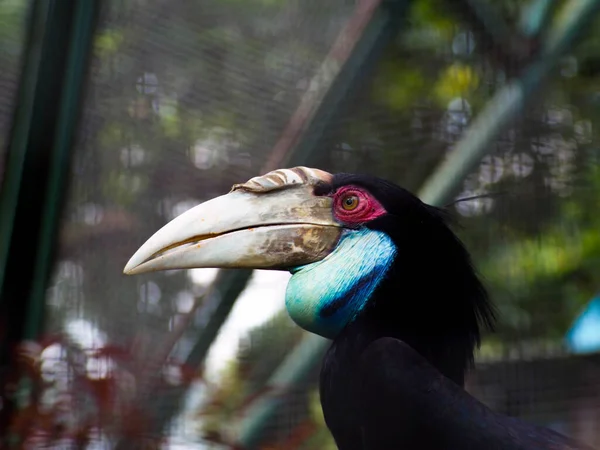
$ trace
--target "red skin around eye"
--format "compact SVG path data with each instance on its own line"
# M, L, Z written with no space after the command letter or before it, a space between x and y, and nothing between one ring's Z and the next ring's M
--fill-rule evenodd
M333 208L336 219L345 224L352 225L359 225L377 218L386 213L384 207L363 188L356 186L345 186L338 189L333 196ZM358 206L352 210L346 210L343 206L343 200L349 196L354 196L358 197Z

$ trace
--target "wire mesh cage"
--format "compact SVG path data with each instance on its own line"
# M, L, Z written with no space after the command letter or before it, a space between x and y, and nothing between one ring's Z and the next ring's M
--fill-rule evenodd
M57 442L124 448L136 445L231 449L264 395L279 398L277 413L260 426L253 449L336 449L325 426L318 400L318 363L293 388L281 392L268 381L305 336L282 309L288 273L201 269L160 272L138 277L123 277L123 266L139 245L168 221L197 204L227 192L232 185L282 165L307 165L334 172L372 173L419 193L441 162L451 157L472 127L478 117L538 61L544 34L528 35L522 28L524 1L491 2L511 29L522 30L507 37L489 30L467 1L418 0L383 13L377 1L258 0L144 1L111 0L102 3L58 245L58 256L46 294L44 338L22 349L23 361L41 361L39 402L53 419L18 422L30 445ZM600 445L599 363L597 355L577 356L564 340L572 323L598 290L600 247L596 209L600 195L599 109L595 66L600 53L598 29L591 27L549 72L543 88L514 110L517 120L487 143L487 155L448 197L447 207L458 219L457 233L466 244L498 307L500 320L496 331L486 336L466 388L495 410L548 426L593 445ZM17 69L0 70L0 86L13 93ZM0 54L1 67L17 67L13 53ZM0 143L8 121L0 105ZM47 428L59 424L62 431L51 434Z

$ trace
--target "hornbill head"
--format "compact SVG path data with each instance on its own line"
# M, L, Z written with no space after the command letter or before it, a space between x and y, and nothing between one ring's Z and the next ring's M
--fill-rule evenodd
M425 204L407 191L387 181L364 175L332 174L316 169L298 167L274 171L233 187L230 193L203 203L180 215L157 232L134 254L123 270L127 275L169 269L204 268L245 268L287 270L292 273L286 292L286 307L293 320L304 329L332 339L351 322L376 303L382 312L381 323L401 327L409 334L426 332L432 340L443 329L449 333L469 327L467 339L471 347L479 338L478 320L489 320L485 292L471 267L468 253L447 226L445 212Z

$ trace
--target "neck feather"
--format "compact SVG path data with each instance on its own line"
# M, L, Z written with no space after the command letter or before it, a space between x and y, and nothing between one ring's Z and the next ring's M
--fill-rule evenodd
M415 230L404 230L400 233L390 233L398 251L398 256L394 261L383 282L379 285L349 332L362 334L372 340L382 337L392 337L402 340L420 353L445 375L463 386L465 373L473 363L475 349L479 346L482 328L493 328L495 313L486 291L473 268L469 255L460 241L444 223L438 220L430 224L421 221L419 232L424 227L429 239L414 239L419 233ZM386 229L398 229L387 224Z

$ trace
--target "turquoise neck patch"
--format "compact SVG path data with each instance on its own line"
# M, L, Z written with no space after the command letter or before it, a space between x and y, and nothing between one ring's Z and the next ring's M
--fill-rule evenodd
M358 315L370 299L377 286L385 276L397 253L397 249L390 237L383 232L366 229L344 231L335 250L323 260L295 269L286 289L286 307L292 319L303 329L327 338L333 338Z

